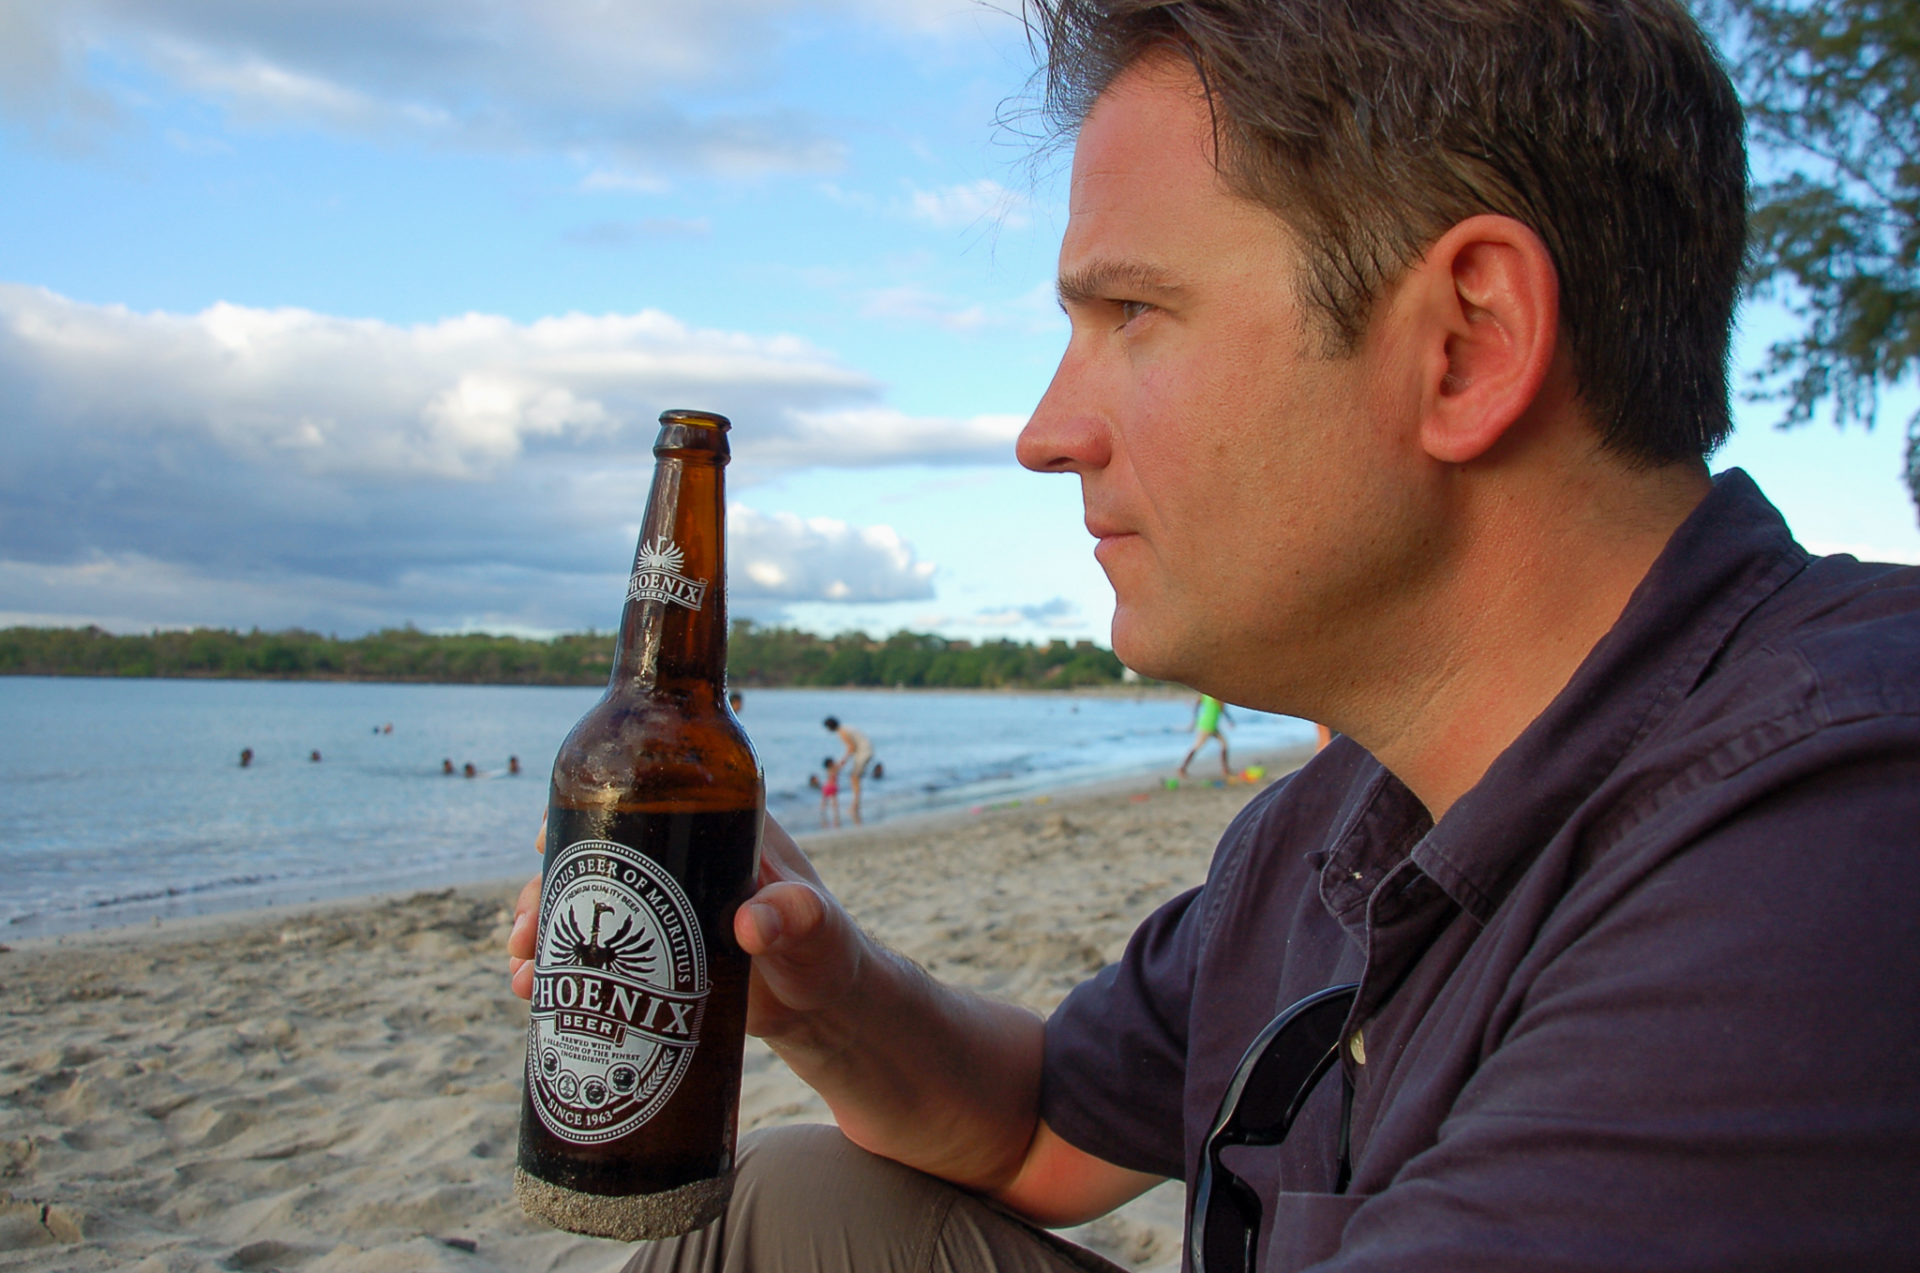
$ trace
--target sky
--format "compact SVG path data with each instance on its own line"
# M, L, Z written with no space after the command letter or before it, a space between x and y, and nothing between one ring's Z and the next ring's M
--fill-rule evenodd
M731 416L729 599L733 616L818 630L1106 641L1113 602L1082 525L1075 481L1021 471L1011 446L1066 341L1051 285L1065 202L1065 154L1035 149L1025 36L1007 13L960 0L0 0L0 624L304 628L350 636L389 626L542 634L613 626L650 477L657 413L676 406ZM1885 397L1877 431L1771 430L1778 406L1742 404L1738 434L1714 461L1752 472L1812 549L1920 563L1920 530L1900 479L1901 426L1920 401L1910 386ZM1745 313L1737 361L1755 367L1780 318L1761 306Z

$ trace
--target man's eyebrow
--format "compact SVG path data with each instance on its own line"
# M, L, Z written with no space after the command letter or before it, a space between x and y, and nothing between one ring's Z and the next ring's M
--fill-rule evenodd
M1147 292L1166 296L1183 291L1170 275L1156 266L1134 261L1113 260L1095 262L1061 274L1057 282L1057 296L1062 308L1122 297L1129 293Z

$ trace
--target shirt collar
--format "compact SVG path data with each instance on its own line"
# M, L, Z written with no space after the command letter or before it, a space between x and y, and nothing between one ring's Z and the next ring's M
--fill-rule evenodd
M1385 769L1359 782L1330 847L1320 884L1324 903L1356 937L1363 918L1365 896L1409 850L1413 862L1475 920L1485 923L1527 865L1633 748L1682 702L1744 619L1809 561L1779 514L1745 473L1733 468L1716 477L1712 490L1673 535L1613 626L1583 661L1568 684L1436 825L1429 826L1420 802Z

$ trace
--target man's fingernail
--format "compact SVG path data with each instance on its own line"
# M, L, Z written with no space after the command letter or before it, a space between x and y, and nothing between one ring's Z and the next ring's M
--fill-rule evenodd
M514 919L510 936L510 942L517 941L529 925L531 917L527 912L520 912Z
M781 917L776 909L764 903L751 903L749 907L754 919L755 926L763 942L770 945L780 938L782 928Z

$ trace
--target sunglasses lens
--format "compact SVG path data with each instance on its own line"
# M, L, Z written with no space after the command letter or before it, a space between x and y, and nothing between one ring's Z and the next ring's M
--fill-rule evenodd
M1219 1154L1229 1146L1270 1146L1280 1143L1311 1091L1336 1059L1341 1031L1356 994L1356 984L1331 987L1303 999L1271 1022L1249 1049L1228 1089L1205 1146L1191 1201L1187 1256L1195 1273L1252 1273L1262 1210L1258 1194L1222 1163Z
M1237 1136L1251 1143L1269 1143L1284 1135L1290 1122L1332 1059L1351 1001L1350 995L1324 999L1301 1010L1280 1029L1253 1062L1230 1122Z
M1251 1273L1253 1266L1253 1250L1260 1223L1259 1201L1247 1186L1225 1170L1212 1173L1211 1188L1195 1214L1203 1227L1197 1245L1201 1258L1195 1268L1203 1273Z

